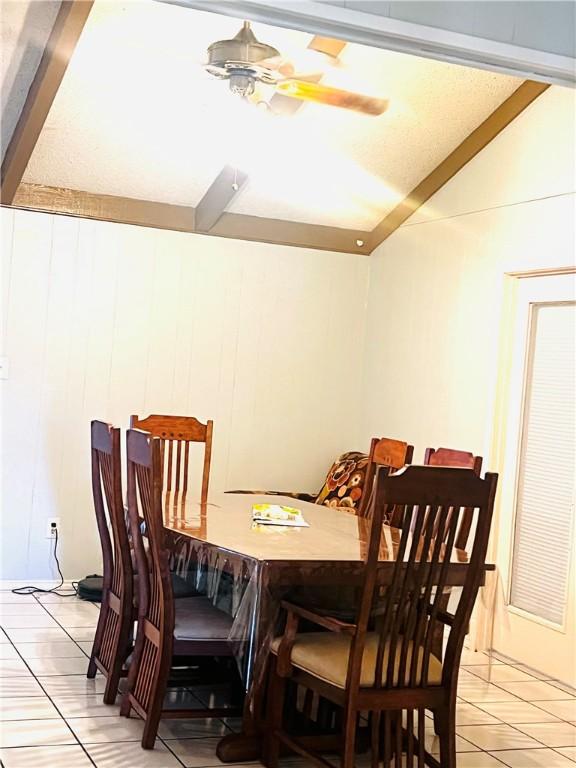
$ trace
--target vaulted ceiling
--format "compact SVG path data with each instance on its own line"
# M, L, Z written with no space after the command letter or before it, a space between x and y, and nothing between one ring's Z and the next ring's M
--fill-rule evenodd
M207 46L216 40L233 37L240 25L237 19L150 0L124 3L98 0L75 20L56 3L43 3L42 14L23 3L4 3L2 20L3 154L3 175L12 171L16 182L9 204L222 235L267 240L366 253L460 167L546 87L522 79L350 43L342 46L337 66L325 67L322 83L389 99L389 109L378 117L307 102L289 114L274 114L242 101L203 70ZM254 23L255 36L296 60L312 42L311 34ZM42 62L53 68L38 81L37 65L53 25L60 23ZM22 134L43 104L46 108L33 140ZM14 171L15 159L25 163L20 173Z

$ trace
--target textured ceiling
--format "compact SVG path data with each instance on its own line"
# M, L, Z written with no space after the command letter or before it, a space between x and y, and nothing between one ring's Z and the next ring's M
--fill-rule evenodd
M323 82L390 99L390 109L378 118L308 103L291 117L276 117L235 99L224 84L206 75L201 67L208 44L236 34L239 20L147 0L125 3L96 1L25 174L24 182L67 187L92 192L196 206L224 164L234 164L249 174L249 179L228 209L232 212L358 229L370 229L522 83L519 79L348 43L341 55L342 66L326 73ZM304 50L312 37L306 33L254 24L257 37L290 54Z

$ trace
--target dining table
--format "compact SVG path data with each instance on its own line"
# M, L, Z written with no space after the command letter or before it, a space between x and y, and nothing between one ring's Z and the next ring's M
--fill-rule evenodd
M164 497L164 524L174 572L191 581L219 607L233 617L229 640L233 647L246 692L241 731L223 737L216 748L220 761L234 763L259 759L263 718L262 706L270 641L278 630L280 601L287 596L319 601L326 607L340 608L361 585L370 531L370 520L343 509L323 506L285 496L241 493L213 493L205 504L192 497L167 492ZM301 511L306 527L261 524L253 521L253 506L260 504L286 505ZM380 588L385 588L392 578L401 530L384 525L376 580ZM468 565L468 553L454 548L448 568L446 586L455 587L463 585ZM486 571L495 567L488 564Z

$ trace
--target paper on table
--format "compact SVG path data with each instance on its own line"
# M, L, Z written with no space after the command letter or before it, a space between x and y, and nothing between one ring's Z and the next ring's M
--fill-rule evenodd
M272 525L296 527L309 527L309 525L305 520L300 510L292 507L272 504L255 504L252 508L252 516L253 522L263 525Z

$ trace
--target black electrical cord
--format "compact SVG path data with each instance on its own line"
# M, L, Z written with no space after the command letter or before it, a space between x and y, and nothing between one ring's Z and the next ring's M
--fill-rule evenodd
M61 597L74 597L78 595L77 582L71 582L73 592L58 592L64 583L64 579L57 553L58 543L58 529L55 525L54 549L53 553L60 578L60 583L55 587L48 589L46 589L34 586L27 586L11 589L12 593L20 595L31 595L36 593L55 594Z

